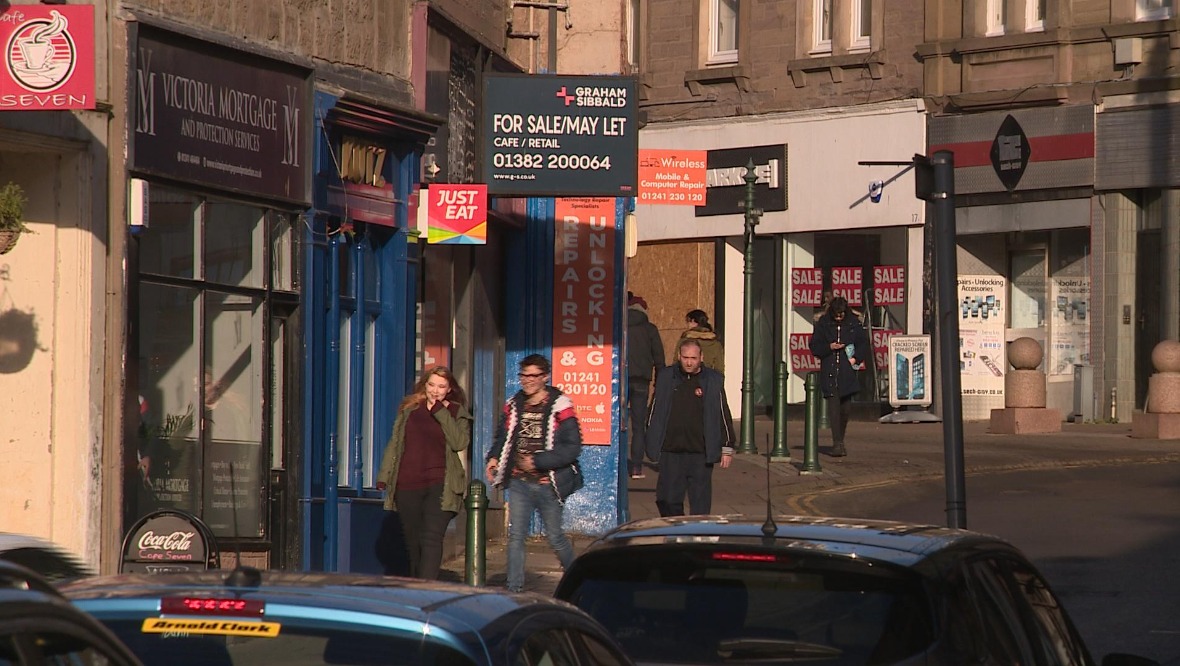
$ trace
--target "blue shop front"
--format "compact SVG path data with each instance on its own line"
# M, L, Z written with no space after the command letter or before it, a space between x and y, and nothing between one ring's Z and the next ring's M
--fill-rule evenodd
M304 456L300 489L303 569L381 573L374 546L383 518L381 491L375 489L375 478L395 414L392 408L414 382L420 245L411 217L410 199L417 191L423 149L440 124L437 118L413 110L389 109L364 100L317 91L314 100L316 134L313 146L313 208L302 231L305 274L303 280L304 375L303 418Z

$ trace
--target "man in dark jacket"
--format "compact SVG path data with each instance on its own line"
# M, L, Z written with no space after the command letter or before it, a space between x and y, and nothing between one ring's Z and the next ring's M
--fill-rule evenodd
M556 387L549 385L552 364L544 356L533 354L520 361L518 377L522 388L505 405L488 455L485 472L492 485L510 490L507 559L507 587L514 592L521 591L524 583L525 541L533 513L539 510L545 533L563 568L567 568L574 560L573 546L563 531L563 504L566 498L581 487L583 482L578 463L582 440L574 403Z
M840 457L847 455L844 441L847 424L850 416L852 398L860 389L857 367L867 358L871 358L871 351L867 334L856 316L850 316L846 299L837 296L830 302L828 310L816 323L810 345L811 352L820 362L819 385L827 403L828 415L833 441L831 456Z
M655 501L661 516L683 515L686 493L690 512L695 515L711 513L711 486L713 467L719 463L722 468L728 468L733 458L735 436L731 414L724 391L724 378L722 374L702 364L700 343L692 338L680 342L678 352L679 364L662 368L657 377L647 433L649 452L658 452L659 468Z
M637 297L629 293L627 355L629 430L630 442L630 475L632 479L644 479L643 461L646 449L646 422L651 384L655 373L664 367L664 348L657 328L648 318L646 301L641 297Z

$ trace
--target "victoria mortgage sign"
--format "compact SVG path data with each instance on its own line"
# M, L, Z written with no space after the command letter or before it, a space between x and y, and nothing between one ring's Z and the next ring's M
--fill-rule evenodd
M484 134L484 178L489 194L516 196L635 196L637 182L638 128L636 122L636 85L634 77L606 77L539 75L489 75L485 77Z

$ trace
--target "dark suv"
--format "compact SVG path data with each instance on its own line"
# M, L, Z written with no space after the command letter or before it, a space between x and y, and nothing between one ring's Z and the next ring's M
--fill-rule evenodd
M1068 616L1042 576L1015 547L997 537L941 527L855 519L781 517L776 524L719 515L644 520L621 526L591 544L564 575L554 595L582 608L606 627L638 664L785 663L805 662L830 665L903 664L1090 665L1094 663ZM1126 655L1108 655L1103 665L1144 665L1156 662Z

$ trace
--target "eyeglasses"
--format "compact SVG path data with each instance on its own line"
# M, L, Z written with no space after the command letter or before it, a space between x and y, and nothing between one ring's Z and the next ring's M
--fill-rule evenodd
M518 373L518 378L523 379L534 379L538 378L545 377L547 373Z

